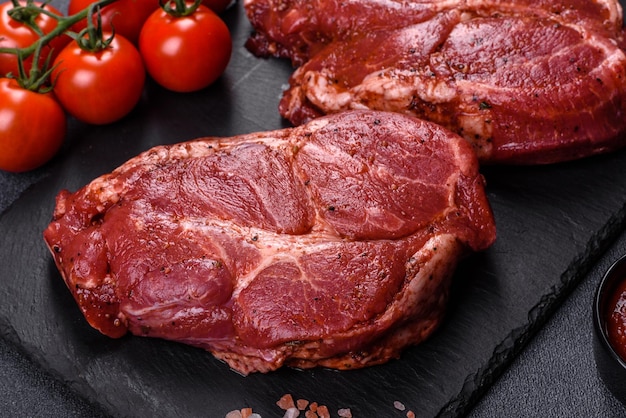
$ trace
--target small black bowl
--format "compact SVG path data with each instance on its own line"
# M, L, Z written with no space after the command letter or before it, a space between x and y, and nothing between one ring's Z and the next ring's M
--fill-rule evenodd
M607 271L596 289L593 308L594 337L593 342L593 347L595 360L599 374L607 387L613 394L618 399L626 406L626 360L621 358L611 344L607 334L607 317L609 314L611 299L619 284L626 279L626 254L616 261Z

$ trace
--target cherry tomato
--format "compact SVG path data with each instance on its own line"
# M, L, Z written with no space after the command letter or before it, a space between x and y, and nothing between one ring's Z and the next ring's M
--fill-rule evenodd
M232 50L232 42L229 29L216 13L201 4L193 14L182 17L174 17L160 9L153 13L145 23L140 34L139 43L139 48L149 74L160 85L170 90L180 92L187 92L199 90L213 83L225 70L229 62Z
M0 102L3 106L0 110L0 169L12 172L22 172L31 170L39 167L48 161L57 153L65 138L67 126L66 115L52 93L39 93L21 88L15 79L1 78L0 83Z
M7 48L25 48L29 46L39 39L39 35L25 24L15 20L9 16L8 11L14 8L12 1L8 1L0 5L0 47ZM47 58L48 54L52 53L52 60L71 39L65 35L61 35L44 47L41 52L42 63ZM0 76L4 76L10 72L15 75L18 74L18 62L16 54L0 54ZM57 21L51 17L41 13L36 17L35 22L45 35L49 33L57 27ZM49 5L45 5L45 9L57 15L62 15L57 9ZM32 56L24 62L25 69L28 73L32 65ZM43 3L34 1L34 5L41 7ZM20 1L20 5L26 5L26 1Z
M136 45L141 28L146 19L156 10L160 7L158 0L119 0L102 8L101 13L102 30L109 32L113 24L116 34L122 35ZM70 0L68 7L68 14L71 15L78 13L92 4L96 0ZM87 26L86 19L73 26L74 31L79 32ZM94 14L94 23L96 18Z
M146 76L141 57L135 46L123 37L116 35L108 47L97 52L85 51L74 41L63 49L55 61L55 67L51 75L54 85L55 94L62 105L69 114L82 121L92 124L107 124L120 119L129 113L140 100Z

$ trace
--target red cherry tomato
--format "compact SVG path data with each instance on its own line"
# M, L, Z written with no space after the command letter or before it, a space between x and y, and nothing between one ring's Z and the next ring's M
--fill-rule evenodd
M107 124L120 119L129 113L136 105L141 97L146 75L140 54L132 43L121 36L116 36L107 48L97 52L84 51L75 41L68 45L59 55L55 61L55 67L51 75L56 96L67 112L79 120L92 124Z
M111 31L111 26L115 27L115 33L123 36L127 39L136 44L138 39L141 28L146 19L156 10L160 7L158 0L120 0L102 8L100 12L102 25L102 29L107 32ZM71 15L78 13L92 4L96 0L70 0L68 7L68 14ZM73 26L74 31L79 32L87 26L86 19ZM96 18L94 14L94 23Z
M139 43L139 48L149 74L160 85L170 90L180 92L187 92L199 90L213 83L225 70L229 62L232 50L232 42L229 29L216 13L201 4L193 14L182 17L173 17L161 9L153 13L145 23L140 34Z
M0 169L12 172L23 172L37 168L51 159L57 152L63 143L66 133L66 115L52 93L38 93L21 88L15 79L1 78L0 83L0 103L2 103L0 130Z
M10 1L0 4L0 47L5 48L25 48L29 46L39 39L39 35L26 25L11 18L7 12L14 8L12 1ZM41 52L42 63L52 51L52 59L68 44L71 38L65 35L61 35L44 47ZM18 62L16 54L0 54L0 77L12 72L15 76L18 72ZM48 34L57 27L57 21L51 17L42 13L36 17L35 22L44 34ZM50 5L46 5L45 9L57 15L61 15L60 11ZM28 73L32 65L32 56L24 62L25 69ZM35 5L41 7L43 3L39 2L34 2ZM26 1L20 1L20 5L26 5Z

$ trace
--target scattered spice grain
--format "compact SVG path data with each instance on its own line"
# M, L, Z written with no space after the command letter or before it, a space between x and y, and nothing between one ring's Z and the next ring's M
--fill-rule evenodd
M301 411L305 410L309 404L309 401L305 399L298 399L296 402L296 404L297 408Z
M351 410L348 408L343 408L338 410L338 416L341 418L353 418L352 415Z
M394 406L397 410L404 411L406 408L404 404L399 401L394 401Z
M328 409L327 406L323 405L319 405L321 406L318 406L317 411L316 411L319 418L330 418L330 414Z
M288 410L291 408L296 408L293 398L291 394L284 394L276 403L277 406L284 410Z
M297 418L300 416L300 412L297 408L293 407L295 408L290 408L286 410L284 416L283 414L283 418Z

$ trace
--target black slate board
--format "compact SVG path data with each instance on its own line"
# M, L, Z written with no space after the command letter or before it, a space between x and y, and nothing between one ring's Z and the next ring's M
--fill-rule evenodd
M241 47L251 30L239 3L223 15L233 33L234 55L226 74L215 85L201 92L183 95L167 92L149 82L140 106L122 122L100 128L72 122L66 146L47 170L52 174L32 188L0 217L0 333L83 396L116 416L149 416L222 417L230 410L250 407L265 418L283 416L275 402L285 393L327 405L334 417L338 408L350 408L355 417L406 416L392 404L397 400L421 417L462 415L492 382L574 286L626 224L626 151L547 167L487 167L483 169L498 227L498 241L492 248L463 262L456 274L452 297L445 323L426 343L407 350L400 360L362 370L341 372L319 369L304 371L285 369L265 375L240 376L201 350L165 341L133 337L111 340L88 327L58 274L42 240L42 231L50 220L56 193L63 188L74 190L152 146L209 135L226 136L287 126L276 110L281 89L293 69L285 61L256 59Z

